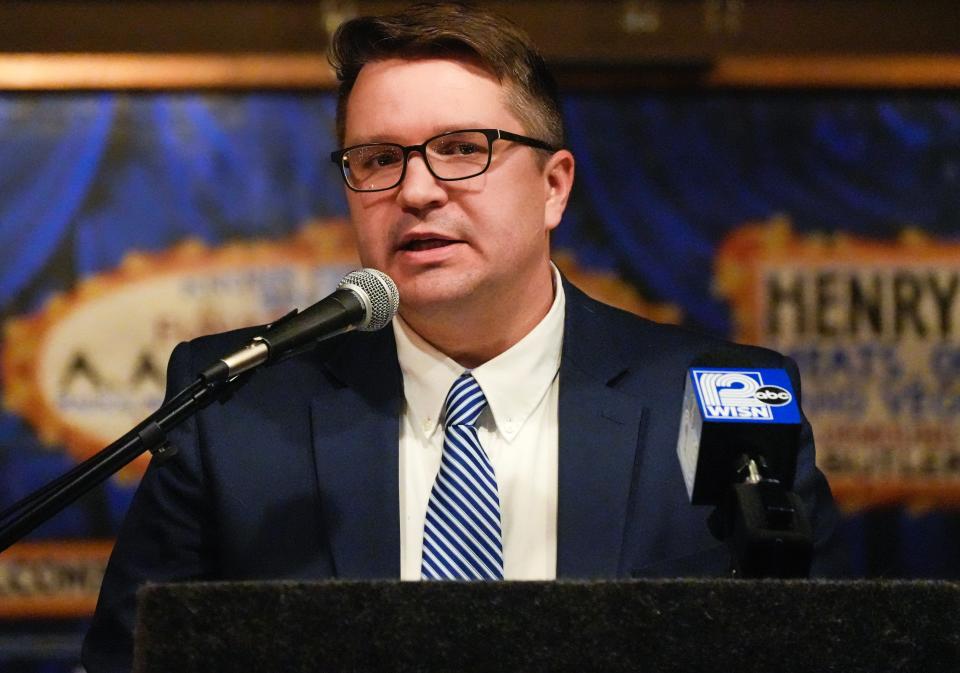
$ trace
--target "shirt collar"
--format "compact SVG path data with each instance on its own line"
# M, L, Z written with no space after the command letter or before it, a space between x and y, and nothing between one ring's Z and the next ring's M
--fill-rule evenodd
M565 298L559 271L552 266L554 285L554 300L547 314L528 334L502 354L471 371L485 394L496 428L508 441L512 441L548 390L559 369L564 327ZM405 398L413 427L428 439L438 428L444 401L451 385L464 371L463 367L425 341L397 315L393 321L398 358L403 376Z

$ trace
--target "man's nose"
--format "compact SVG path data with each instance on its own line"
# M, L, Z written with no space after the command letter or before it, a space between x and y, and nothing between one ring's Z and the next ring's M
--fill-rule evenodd
M398 193L398 200L403 207L418 209L439 205L447 201L447 193L442 184L429 170L423 157L420 153L411 153L408 158L406 172Z

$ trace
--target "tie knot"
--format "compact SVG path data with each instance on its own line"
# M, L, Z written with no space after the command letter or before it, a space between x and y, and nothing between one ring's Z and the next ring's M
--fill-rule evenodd
M474 426L479 416L486 406L487 402L482 390L472 374L465 372L454 383L448 393L445 403L444 426L463 425Z

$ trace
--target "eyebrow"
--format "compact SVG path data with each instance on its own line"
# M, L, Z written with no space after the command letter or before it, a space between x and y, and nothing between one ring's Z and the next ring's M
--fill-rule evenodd
M434 127L432 131L426 136L422 138L420 142L429 138L432 138L445 133L464 129L495 128L480 122L472 121L454 123ZM403 145L404 143L388 135L374 135L367 138L361 138L357 140L345 143L346 147L364 144L386 143Z

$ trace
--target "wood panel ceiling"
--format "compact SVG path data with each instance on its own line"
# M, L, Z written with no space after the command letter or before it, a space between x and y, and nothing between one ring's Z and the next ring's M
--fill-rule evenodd
M567 87L613 89L641 86L901 87L960 88L960 2L948 0L516 0L481 3L527 28ZM114 0L8 0L0 4L0 89L66 88L329 87L333 82L324 54L332 30L345 17L396 10L410 3L373 0L208 0Z

